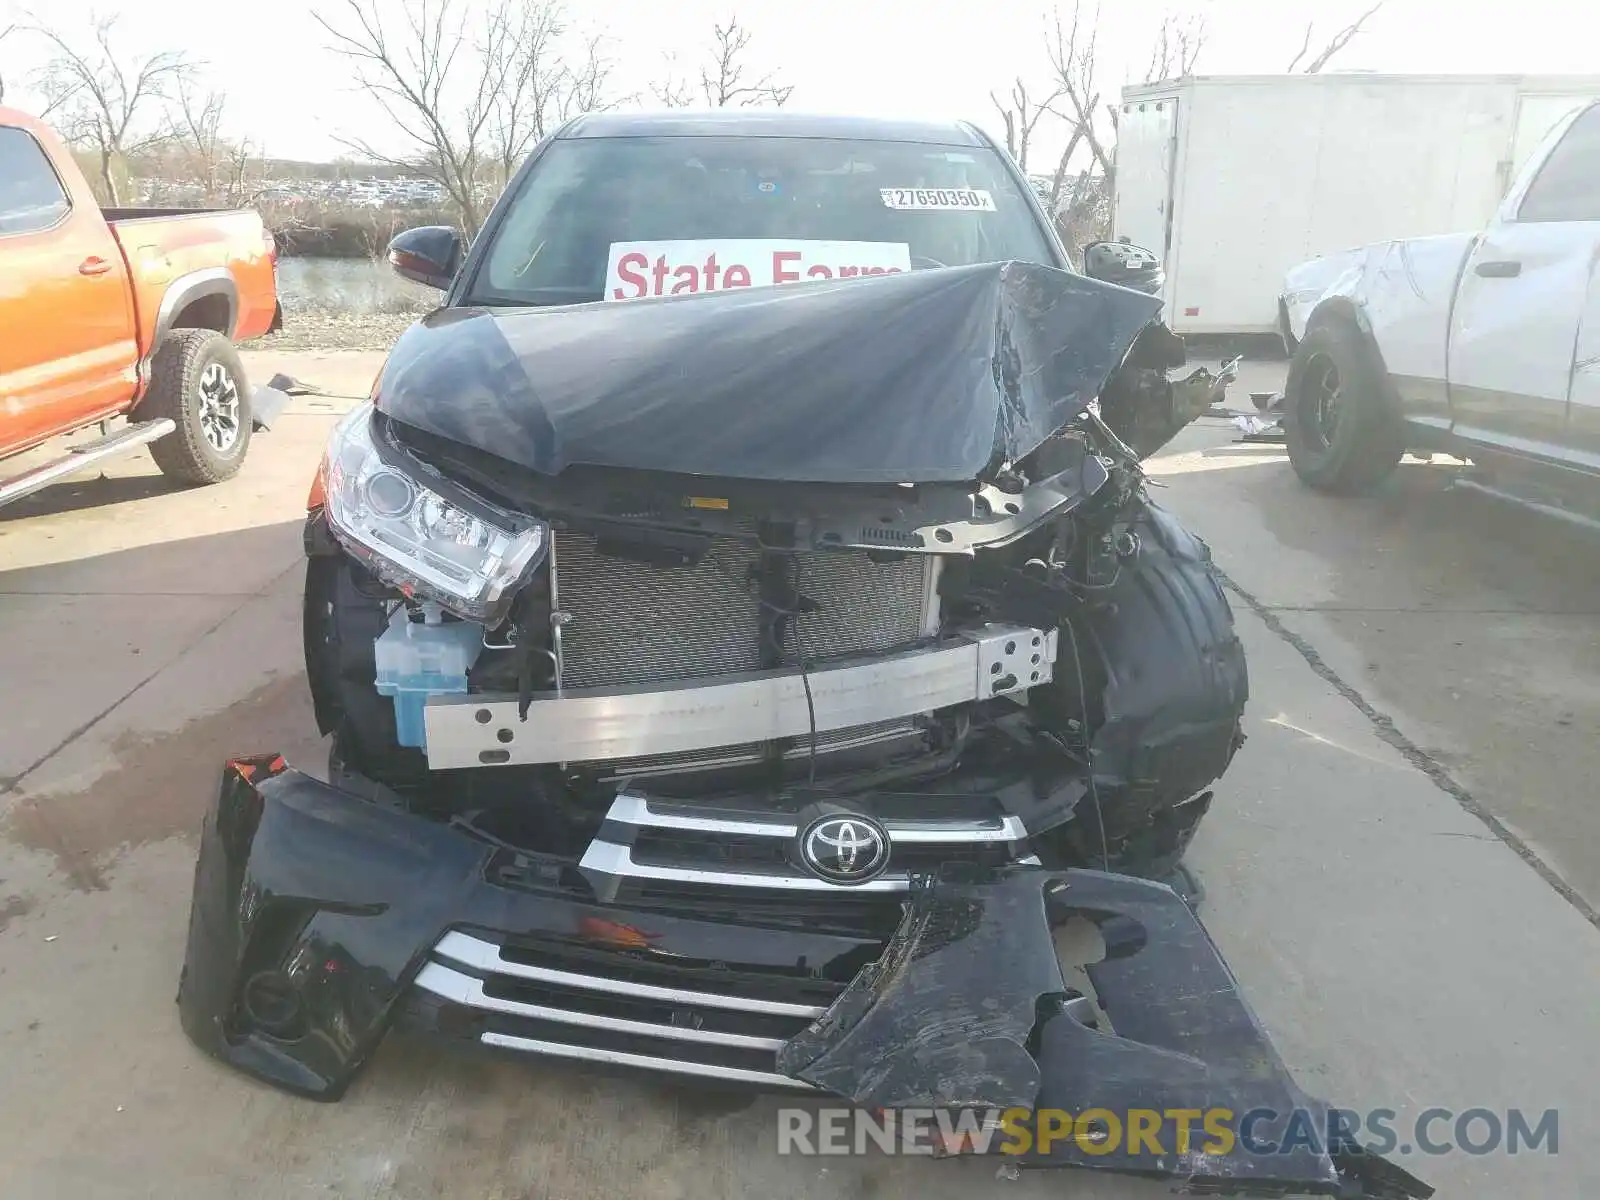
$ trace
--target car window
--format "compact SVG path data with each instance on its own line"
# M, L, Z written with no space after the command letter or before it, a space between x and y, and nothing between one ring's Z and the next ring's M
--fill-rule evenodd
M1524 221L1600 221L1600 104L1591 107L1573 123L1540 170L1525 196L1517 218Z
M0 235L33 232L49 228L59 222L70 209L70 201L48 157L37 141L25 130L13 127L0 127Z
M1060 265L1035 211L1001 158L987 147L821 138L683 137L618 137L556 141L526 174L466 298L467 303L575 303L602 299L612 246L645 243L766 245L780 241L845 246L865 264L892 264L894 252L912 268L1015 260Z

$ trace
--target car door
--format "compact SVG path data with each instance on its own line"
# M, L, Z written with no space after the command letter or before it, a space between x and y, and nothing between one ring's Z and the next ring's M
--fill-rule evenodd
M1587 301L1580 322L1568 410L1568 441L1580 465L1591 472L1600 473L1600 263L1591 273Z
M126 265L107 225L92 203L76 205L39 140L25 127L0 125L0 338L0 453L17 450L116 411L134 394L138 356Z
M1590 292L1600 240L1600 106L1592 106L1557 127L1550 136L1550 152L1534 156L1493 223L1476 244L1465 266L1451 321L1448 366L1452 428L1460 437L1542 459L1569 461L1568 404L1579 325Z

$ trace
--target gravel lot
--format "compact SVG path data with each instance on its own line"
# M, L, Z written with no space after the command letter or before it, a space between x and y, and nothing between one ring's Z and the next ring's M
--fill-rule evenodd
M286 310L284 329L251 343L250 349L271 353L315 351L386 351L400 334L421 315L424 309L400 313L357 313L336 309L301 307Z

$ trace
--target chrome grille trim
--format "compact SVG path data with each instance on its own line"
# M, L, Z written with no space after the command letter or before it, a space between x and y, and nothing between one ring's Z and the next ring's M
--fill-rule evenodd
M799 829L795 823L781 820L762 821L705 810L696 811L685 805L662 802L653 803L649 797L626 791L618 794L606 816L606 820L642 827L696 830L715 835L765 836L784 839L798 836ZM1020 841L1028 836L1020 818L1008 814L992 819L937 821L910 821L887 819L881 821L895 843L914 844L1006 842Z
M810 1091L810 1085L773 1071L775 1056L788 1039L826 1011L824 1007L641 983L508 961L501 945L458 930L444 934L415 980L415 996L481 1014L481 1023L473 1032L483 1045L561 1058ZM531 1001L512 999L519 981L539 986ZM791 982L801 996L807 982L792 974L773 979Z
M638 880L679 883L688 885L770 889L796 891L856 893L900 893L909 891L910 881L906 876L886 875L862 884L840 885L804 874L739 873L680 866L662 866L634 862L630 847L594 840L580 862L580 868L610 878L595 887L602 899L614 899L623 880ZM1041 865L1037 855L1027 855L1013 860L1021 865Z
M458 931L445 933L435 949L436 956L476 970L578 989L641 998L766 1014L814 1019L826 1010L822 1007L674 988L576 973L512 962L503 957L500 946Z
M882 877L854 885L838 885L811 875L767 873L736 873L689 867L666 867L635 862L629 847L594 840L587 849L579 868L618 879L666 881L702 886L852 893L881 893L906 892L910 882L904 877Z
M443 999L474 1008L546 1021L647 1036L777 1052L786 1040L659 1024L509 1000L487 995L481 980L460 973L439 963L428 963L416 978L417 986Z
M1000 820L998 827L986 827L973 822L954 822L935 824L904 825L891 822L884 823L891 836L891 844L954 844L963 845L1018 842L1027 837L1026 830L1019 818L1008 815Z
M648 797L624 791L618 794L606 815L606 820L631 825L658 828L697 830L723 834L780 837L794 837L797 832L797 825L790 823L731 818L672 810L664 807L652 807Z
M628 880L699 887L880 894L908 892L916 863L896 862L895 847L947 847L955 857L1000 847L1012 861L1037 862L1027 851L1028 830L1019 816L992 810L975 814L917 818L874 814L890 837L890 873L861 884L845 885L825 880L804 869L788 851L801 829L791 813L726 808L655 797L623 787L615 797L598 832L585 851L578 865L602 901L614 900ZM749 845L751 839L765 839L764 861L728 862L725 848L738 839ZM647 849L635 855L641 837L653 831L665 831L677 844L664 861ZM872 814L871 798L862 798L863 811Z
M775 1073L669 1059L597 1047L587 1047L487 1032L480 1039L487 1045L556 1057L702 1077L810 1091L818 1090L801 1080Z

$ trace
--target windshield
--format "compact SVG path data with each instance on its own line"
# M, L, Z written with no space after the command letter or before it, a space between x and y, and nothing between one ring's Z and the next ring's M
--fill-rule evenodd
M467 304L558 304L613 299L1010 260L1062 265L1027 199L1001 156L985 147L813 138L620 137L556 141L526 175L464 299Z

